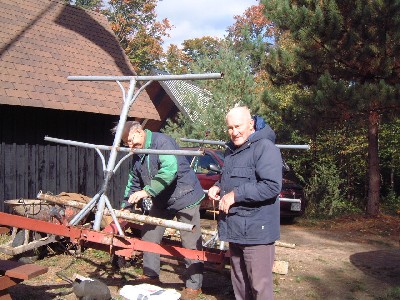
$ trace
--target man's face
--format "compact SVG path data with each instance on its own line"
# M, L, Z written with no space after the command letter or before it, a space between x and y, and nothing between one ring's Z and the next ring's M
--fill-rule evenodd
M251 117L246 114L238 112L228 114L226 120L228 129L228 133L233 144L238 147L244 144L245 142L254 131L254 122Z
M130 149L140 149L144 148L145 142L145 132L142 130L134 129L129 132L129 133L127 142Z

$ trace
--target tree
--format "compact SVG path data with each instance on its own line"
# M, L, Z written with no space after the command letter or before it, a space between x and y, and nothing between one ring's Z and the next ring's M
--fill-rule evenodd
M167 71L172 74L184 74L188 73L188 65L190 61L190 58L185 55L185 53L175 45L173 44L172 44L168 47L166 55L165 67L166 71Z
M263 12L264 8L263 4L255 5L248 8L242 15L234 16L235 23L228 27L228 32L227 39L232 41L236 51L242 53L246 53L252 63L251 65L254 73L258 75L263 71L266 56L268 55L269 48L277 36L277 32L272 22L267 18Z
M219 50L215 57L211 57L207 55L200 55L198 60L193 62L188 68L194 73L207 73L220 72L224 73L224 79L220 80L206 80L195 83L210 93L203 101L194 95L189 93L185 101L185 106L189 111L190 118L186 116L182 115L174 122L170 119L165 129L167 133L176 138L181 137L204 139L206 132L209 132L207 139L218 140L227 140L225 118L226 113L237 104L247 105L251 108L253 113L258 113L258 108L256 103L257 95L255 92L255 83L249 66L251 62L243 55L238 55L233 49L231 44L227 43L221 43Z
M76 6L81 7L85 9L90 9L98 12L101 11L101 10L103 6L103 1L101 0L81 0L71 1L67 0L66 2L70 4L72 3L73 1Z
M185 55L190 58L192 62L197 61L206 56L208 59L212 59L218 56L218 53L221 47L222 40L221 39L208 36L203 36L205 37L185 40L182 44L183 48L182 50Z
M265 14L279 29L288 33L295 43L292 47L274 49L269 57L268 70L274 85L297 84L306 92L295 98L296 103L308 111L310 119L332 122L343 122L347 120L356 119L363 121L367 129L368 143L368 162L369 184L366 214L375 217L379 212L380 190L380 181L378 151L378 135L381 116L391 111L399 111L400 83L400 63L398 59L400 52L400 2L395 0L379 1L353 0L335 1L303 1L261 0L265 7Z
M182 49L180 49L175 45L170 45L167 51L165 67L168 72L176 74L189 73L191 72L190 68L190 64L199 60L205 57L212 59L217 57L221 44L223 40L216 38L205 36L206 37L184 40L182 44Z
M148 73L154 67L158 67L164 55L162 45L164 36L168 36L167 31L172 28L167 18L160 22L156 21L156 15L155 10L158 0L110 0L108 6L103 12L107 17L122 47L128 56L134 68L137 73Z
M385 120L381 127L380 141L382 141L383 147L380 148L380 158L382 162L382 166L388 171L389 175L387 180L388 182L389 191L391 192L400 194L400 185L396 181L396 177L399 178L400 174L400 118L396 118L393 120Z

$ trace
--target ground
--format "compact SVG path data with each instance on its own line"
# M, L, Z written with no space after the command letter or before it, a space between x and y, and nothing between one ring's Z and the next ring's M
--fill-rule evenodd
M353 216L327 221L310 221L299 218L293 224L281 224L281 242L295 243L295 248L276 247L276 260L287 261L289 265L288 273L284 275L274 274L274 289L275 299L400 299L400 255L399 240L400 220L399 216L387 216L383 215L376 219L369 219L362 216ZM49 272L36 278L24 282L9 289L13 299L75 299L70 285L56 275L57 271L69 276L75 273L88 277L100 279L108 285L115 299L122 299L118 294L119 289L130 282L140 270L140 265L132 261L131 267L117 271L112 268L107 253L87 249L80 258L66 253L51 253L44 259L36 262L37 264L49 266ZM223 299L234 299L227 270L221 273L207 270L204 277L203 293L198 299L208 300ZM162 287L180 290L184 284L178 275L182 273L182 267L163 263L161 277ZM215 228L215 221L210 217L202 221L205 228ZM0 253L0 258L8 258Z

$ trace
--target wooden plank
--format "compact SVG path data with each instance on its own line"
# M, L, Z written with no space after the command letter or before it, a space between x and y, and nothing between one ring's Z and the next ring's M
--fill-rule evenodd
M97 176L96 171L96 164L95 166L96 161L95 156L99 156L97 152L93 149L87 149L86 164L85 176L86 178L86 195L94 195L96 194L98 190L95 183L96 181L95 177ZM99 190L100 188L102 186L99 186Z
M5 197L4 196L5 177L4 170L4 163L5 143L1 141L0 146L0 189L0 211L5 211L4 202ZM1 117L0 120L1 122ZM0 132L1 134L1 129Z
M48 269L48 267L41 266L33 264L26 264L7 271L5 274L6 275L10 277L25 280L27 280L43 274L47 273Z
M2 275L4 276L0 276L0 299L3 299L2 296L1 291L4 290L8 289L8 288L13 286L22 281L18 279L11 278L8 276ZM8 294L8 291L7 293L4 294ZM5 299L7 299L7 298L3 298Z
M25 171L29 163L26 159L27 159L27 157L25 151L25 145L17 145L15 149L15 176L16 188L16 197L14 198L26 197L28 196L27 189L27 172Z
M22 280L27 280L46 273L48 271L48 267L36 265L34 264L24 264L19 262L6 260L0 260L0 272L4 273L5 276Z
M58 190L61 192L69 192L68 185L68 149L67 151L68 147L67 145L61 145L58 147L57 168L57 180Z
M71 192L78 191L75 178L77 178L77 171L76 173L77 167L77 154L76 156L77 151L77 147L69 146L68 145L67 158L68 164L67 177L67 181L68 183L66 192Z
M45 192L49 191L47 187L46 172L46 163L45 146L43 145L38 145L37 152L37 185L39 189L45 191Z
M0 300L12 300L12 299L7 289L3 290L0 290Z
M288 272L288 262L286 261L274 261L273 269L273 273L282 275L286 275Z
M52 191L54 193L58 193L61 192L57 190L57 176L56 172L57 154L57 146L59 145L52 144L50 145L46 145L46 170L47 168L46 176L48 191Z
M8 276L3 275L1 276L0 277L0 290L4 290L17 284L22 281L18 279L11 278Z
M4 195L5 199L16 199L16 172L15 167L16 169L15 160L15 154L16 144L14 143L12 144L6 145L5 152L4 164L5 178L5 193Z
M27 180L28 184L28 195L29 199L34 197L31 195L36 195L40 189L40 188L37 187L38 181L38 153L37 148L38 150L38 145L29 145L28 158L29 165L28 170L28 176Z

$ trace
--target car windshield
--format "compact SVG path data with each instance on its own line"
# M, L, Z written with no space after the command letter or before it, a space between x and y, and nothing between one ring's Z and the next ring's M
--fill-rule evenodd
M224 160L224 153L221 151L217 151L219 150L215 151L215 153L223 162Z

